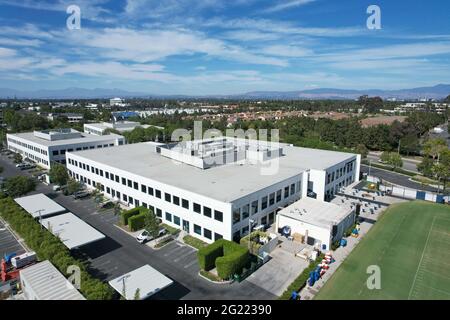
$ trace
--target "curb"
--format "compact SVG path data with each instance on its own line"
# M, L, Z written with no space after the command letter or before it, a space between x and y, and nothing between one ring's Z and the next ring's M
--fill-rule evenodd
M204 276L199 272L198 271L198 275L202 278L212 283L220 285L228 284L232 284L233 282L233 280L223 281L220 282L214 281Z

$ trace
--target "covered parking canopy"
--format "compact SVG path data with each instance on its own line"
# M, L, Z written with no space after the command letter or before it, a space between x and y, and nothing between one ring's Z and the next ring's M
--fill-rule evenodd
M29 213L35 218L50 216L68 211L66 209L42 193L37 194L18 198L16 198L15 201L17 203L25 210Z
M136 293L139 292L139 299L143 300L171 285L173 281L153 268L149 265L145 265L124 275L110 281L109 282L110 285L127 300L136 300Z
M106 237L104 235L76 216L72 213L67 213L47 218L42 220L41 224L62 241L67 248L72 249L77 248L102 239Z

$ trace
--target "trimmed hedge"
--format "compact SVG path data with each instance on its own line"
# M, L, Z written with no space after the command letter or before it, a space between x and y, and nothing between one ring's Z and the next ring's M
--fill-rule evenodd
M202 270L208 271L214 268L215 266L216 259L224 254L223 245L224 247L224 239L219 239L213 243L203 248L199 249L198 253L198 257L199 265Z
M222 279L228 279L234 275L240 273L249 260L249 253L248 249L228 240L220 239L206 247L202 248L198 251L198 257L200 268L203 270L208 271L216 267L218 276Z
M25 241L28 247L37 253L40 260L48 260L63 274L67 276L67 268L71 265L75 265L79 267L81 271L81 286L80 290L86 299L91 300L110 300L113 296L113 290L109 285L91 276L88 272L88 265L86 261L81 261L73 257L70 252L60 239L56 237L47 230L41 228L40 224L34 219L17 204L10 198L0 199L0 214L10 225Z
M219 277L223 279L227 279L231 278L235 274L240 274L245 266L248 262L250 257L248 249L241 246L232 242L229 244L224 245L224 256L217 258L216 261L217 273Z
M142 212L141 213L131 216L128 220L128 224L131 232L132 231L136 231L144 228L145 224L145 219L148 212Z
M133 216L137 215L140 213L141 209L142 208L138 207L125 211L123 211L121 215L123 225L128 225L129 221L129 218Z
M323 259L324 259L325 256L322 252L316 259L316 260L311 262L307 268L303 270L303 271L289 286L278 299L281 300L290 300L292 292L294 291L298 292L305 286L310 274L310 272L314 271L317 266L318 262L319 262Z

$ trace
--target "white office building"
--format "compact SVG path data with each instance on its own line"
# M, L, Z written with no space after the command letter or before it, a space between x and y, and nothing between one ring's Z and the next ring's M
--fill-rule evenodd
M139 122L125 121L119 121L115 122L108 123L110 122L94 123L84 124L84 132L87 133L101 136L109 133L107 129L117 131L121 133L133 130L138 127L146 128L153 127L150 125L140 124ZM152 126L159 129L165 129L160 127Z
M44 168L49 169L53 162L57 162L62 164L66 164L66 152L105 148L124 144L124 137L113 134L105 136L99 136L83 133L70 128L68 129L56 129L13 134L7 134L8 149L14 152L21 154L23 158L27 158Z
M67 167L71 176L93 189L98 184L106 197L133 206L142 206L150 208L167 224L184 230L190 234L208 242L223 238L230 240L248 234L250 218L256 223L266 225L274 223L277 211L301 198L306 197L308 185L312 186L318 195L324 197L326 190L340 184L344 186L353 182L359 177L359 155L299 148L288 145L221 137L214 139L177 144L140 143L102 150L89 150L67 154ZM326 185L326 170L321 174L310 174L320 170L305 167L304 162L310 165L314 164L343 173ZM327 161L318 159L325 156L331 159ZM323 179L323 181L308 181L308 179ZM310 161L303 161L309 157L313 157ZM324 190L317 190L320 186Z

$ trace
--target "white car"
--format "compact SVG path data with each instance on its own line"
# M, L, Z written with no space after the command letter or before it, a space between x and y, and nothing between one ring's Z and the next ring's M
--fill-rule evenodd
M153 240L153 238L149 233L148 231L144 230L136 237L137 241L142 244L148 241ZM163 228L159 230L158 237L165 235L167 232L168 231L164 228Z

